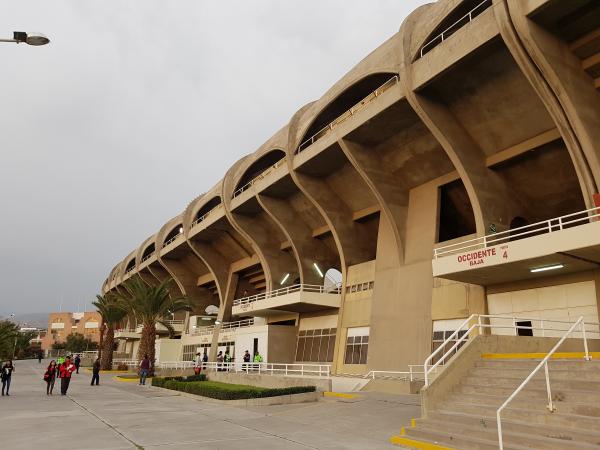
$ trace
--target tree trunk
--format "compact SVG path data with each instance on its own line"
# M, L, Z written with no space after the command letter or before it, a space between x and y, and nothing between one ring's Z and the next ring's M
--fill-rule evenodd
M103 345L104 347L102 352L101 365L101 370L111 370L112 368L113 353L114 347L114 328L111 326L106 326L106 335L103 341Z
M102 358L102 352L103 344L104 334L106 327L106 326L103 320L99 331L99 335L98 354L98 358Z
M138 350L138 360L141 361L147 354L150 361L150 369L149 374L151 377L154 373L155 357L155 348L156 326L154 322L150 323L144 323L142 330L140 344Z

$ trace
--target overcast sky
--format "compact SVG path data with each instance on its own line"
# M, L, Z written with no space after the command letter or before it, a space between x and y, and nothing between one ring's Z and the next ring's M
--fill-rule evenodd
M11 37L14 30L44 32L53 42L43 47L0 43L0 314L55 311L88 307L112 267L202 192L214 185L237 159L253 151L284 125L301 106L320 97L332 84L370 52L397 31L404 17L425 0L325 0L315 1L247 0L211 1L205 0L151 1L32 0L3 2L0 15L0 37Z

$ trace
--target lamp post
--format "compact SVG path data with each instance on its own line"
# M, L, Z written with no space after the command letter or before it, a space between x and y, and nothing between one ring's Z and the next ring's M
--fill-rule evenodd
M0 39L0 42L17 43L26 43L33 46L39 46L48 44L50 41L44 34L37 32L32 32L28 33L15 31L12 39Z

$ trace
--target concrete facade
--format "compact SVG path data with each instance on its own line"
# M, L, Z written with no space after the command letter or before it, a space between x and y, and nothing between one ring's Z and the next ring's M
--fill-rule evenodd
M600 298L600 246L597 220L589 210L576 216L576 223L549 222L547 235L538 230L517 239L509 234L503 247L478 240L476 250L487 249L499 259L465 266L462 261L471 251L434 253L450 245L460 243L594 208L600 184L600 4L592 0L568 2L553 0L443 0L419 8L403 21L398 32L360 62L319 99L303 107L259 149L236 162L220 181L110 270L101 292L122 291L124 281L137 274L150 285L169 277L175 278L174 294L188 296L195 307L191 315L203 315L210 304L219 309L213 328L193 329L187 316L182 334L182 358L193 353L188 346L206 349L213 360L219 348L234 347L238 362L245 350L268 352L270 362L317 362L331 364L334 373L365 373L371 370L405 370L408 364L421 363L430 352L437 333L451 331L457 319L498 310L499 293L515 292L513 304L536 297L536 307L513 307L505 313L526 312L534 317L570 317L568 295L552 306L550 287L588 281L587 289L576 291L586 319L597 323ZM562 271L534 273L531 268L561 263ZM270 337L263 325L289 328ZM339 287L327 276L328 269L340 275Z

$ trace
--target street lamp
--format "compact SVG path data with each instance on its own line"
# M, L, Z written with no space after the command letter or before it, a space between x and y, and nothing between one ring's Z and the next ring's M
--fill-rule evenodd
M48 44L50 41L44 34L37 32L32 32L28 33L15 31L13 34L13 39L0 39L0 42L4 42L21 43L23 42L33 46L39 46Z

